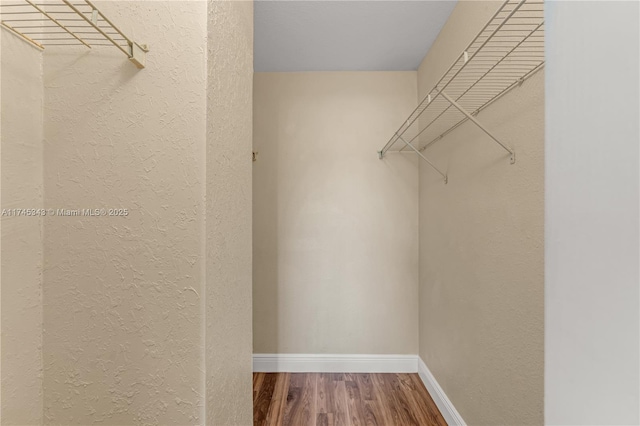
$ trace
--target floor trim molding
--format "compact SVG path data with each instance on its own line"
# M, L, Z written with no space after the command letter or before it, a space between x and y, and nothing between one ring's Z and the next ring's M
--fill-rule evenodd
M418 358L418 373L420 377L447 423L448 425L453 426L453 425L466 426L466 424L435 378L421 358Z
M253 372L290 372L323 373L341 372L350 373L418 373L418 357L414 355L393 355L327 354L253 354Z
M422 359L415 355L326 354L253 354L253 372L261 372L322 373L418 373L445 420L450 425L466 426L466 424Z

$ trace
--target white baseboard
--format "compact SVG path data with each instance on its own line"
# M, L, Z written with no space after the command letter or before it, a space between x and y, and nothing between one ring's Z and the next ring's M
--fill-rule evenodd
M421 358L418 358L418 373L420 377L447 423L448 425L453 426L453 425L466 426L466 424L449 399L446 394Z
M416 373L418 369L418 357L414 355L389 355L319 354L253 354L253 372L307 372L312 373L323 372L328 373L332 372L357 373Z
M418 373L448 425L467 426L464 421L425 364L417 355L387 355L321 354L253 354L253 372L260 372L341 373Z

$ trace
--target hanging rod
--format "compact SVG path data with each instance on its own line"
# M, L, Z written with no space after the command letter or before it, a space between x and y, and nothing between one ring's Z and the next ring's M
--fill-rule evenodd
M40 3L30 0L8 0L0 4L0 25L23 40L40 49L54 45L82 45L88 48L95 46L113 46L125 54L131 62L141 69L145 67L145 56L148 49L146 45L141 45L131 40L89 0L53 0L49 3ZM59 40L67 40L75 43L58 43ZM56 29L56 32L44 31L46 29ZM40 16L37 18L25 18L32 15ZM53 36L66 35L66 39ZM23 22L34 22L24 26ZM48 39L56 43L47 43ZM70 19L69 15L76 16ZM66 23L72 22L73 26Z
M532 0L506 0L442 76L378 153L380 160L389 152L402 152L408 148L417 153L448 182L447 175L438 169L422 154L425 150L464 123L470 121L478 127L507 153L512 164L516 161L514 149L485 127L476 117L480 112L528 79L544 67L544 19L543 2ZM399 140L403 145L397 150L389 151ZM412 137L406 134L410 129Z

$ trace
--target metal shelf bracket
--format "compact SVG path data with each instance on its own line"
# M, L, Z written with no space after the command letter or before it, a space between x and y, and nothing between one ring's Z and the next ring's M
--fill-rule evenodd
M439 94L443 97L452 105L457 109L479 128L485 133L493 140L497 143L510 154L510 163L513 164L515 163L515 151L503 143L498 139L481 124L472 114L467 111L460 105L443 91L439 91Z
M402 136L398 135L397 135L399 139L400 140L405 143L407 147L411 149L417 154L430 166L438 173L443 177L445 185L446 184L448 183L448 176L440 170L428 159L416 148L411 144L405 140Z

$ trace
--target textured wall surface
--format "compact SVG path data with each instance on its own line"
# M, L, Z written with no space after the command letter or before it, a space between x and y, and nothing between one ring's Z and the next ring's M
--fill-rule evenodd
M416 72L328 72L324 73L256 73L254 93L254 150L260 152L254 170L254 353L275 353L415 354L417 350L417 331L418 182L416 157L392 153L382 162L376 154L416 104Z
M16 217L3 215L1 239L1 302L2 360L1 383L1 424L6 425L33 425L41 423L42 414L42 217ZM2 152L1 197L1 209L43 208L43 106L42 55L40 51L12 34L0 29L2 33L1 82L1 148Z
M1 265L2 259L2 251L0 245L0 380L2 375L2 364L1 360L2 342L1 336L2 324L2 269ZM3 34L0 30L0 117L2 113L2 93L1 89L2 69L2 47ZM2 136L2 120L0 119L0 206L1 208L2 181L1 177L2 169L2 142L1 144ZM2 421L3 410L2 407L2 387L0 382L0 424ZM1 239L2 228L2 222L0 219L0 237Z
M640 80L640 63L638 54L640 46L640 4L636 2L548 2L545 25L547 33L546 127L545 252L545 423L552 425L640 424L640 370L639 228ZM602 106L603 99L615 108Z
M206 248L207 257L206 264L206 419L208 425L252 425L252 308L251 267L252 259L251 222L252 202L251 198L252 94L253 64L253 2L225 2L209 1L208 6L207 129L206 154L206 183L207 187L206 220L207 231Z
M137 41L150 44L146 70L138 71L119 51L109 47L90 50L51 47L45 54L45 205L50 208L125 208L130 211L127 217L49 217L45 219L44 322L44 412L46 424L161 425L187 425L204 423L203 274L206 114L206 3L186 1L105 1L97 4L108 16Z
M518 163L511 165L506 152L471 123L466 123L423 153L448 173L448 185L424 162L420 162L420 355L466 422L472 425L510 425L541 424L543 420L543 288L544 98L543 73L538 74L479 114L478 120L516 150ZM420 68L418 82L421 98L426 93L496 10L500 2L459 2Z

